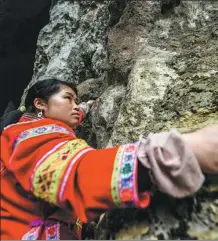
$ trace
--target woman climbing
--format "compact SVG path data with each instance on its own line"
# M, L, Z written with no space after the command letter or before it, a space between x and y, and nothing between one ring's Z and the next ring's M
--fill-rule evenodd
M1 239L31 240L42 239L46 240L71 239L82 239L81 233L83 224L94 220L107 210L113 208L126 208L130 207L145 208L149 206L151 189L155 186L159 190L177 198L181 198L192 195L202 186L204 179L202 172L218 172L218 126L210 127L192 133L181 135L175 130L153 134L152 133L136 142L110 148L96 149L91 147L83 140L76 137L73 129L80 124L82 120L88 112L93 102L91 101L81 106L77 106L77 89L70 83L54 79L48 79L35 83L29 90L25 102L26 113L16 110L5 114L1 119L1 150L0 155L1 167L0 171L1 179Z

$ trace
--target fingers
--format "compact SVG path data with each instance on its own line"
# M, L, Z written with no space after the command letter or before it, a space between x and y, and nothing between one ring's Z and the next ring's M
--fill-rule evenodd
M89 100L87 103L90 107L94 104L95 100Z

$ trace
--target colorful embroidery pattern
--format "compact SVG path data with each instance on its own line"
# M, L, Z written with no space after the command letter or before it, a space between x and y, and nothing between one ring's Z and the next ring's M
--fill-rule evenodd
M72 169L77 160L83 155L87 152L91 150L94 150L94 148L88 147L90 148L86 148L82 150L74 156L73 160L70 164L66 171L62 182L61 181L61 185L59 189L59 193L58 196L59 202L62 202L62 199L63 195L67 182L68 179Z
M56 224L55 224L51 226L46 226L46 240L60 240L60 224L58 223Z
M133 205L137 190L136 183L136 173L137 161L136 148L136 144L128 144L119 147L115 160L111 183L113 202L119 206L133 206Z
M76 162L74 160L77 155L85 149L88 149L88 144L84 140L78 139L74 139L76 140L69 141L53 151L42 160L39 160L39 165L37 164L34 172L32 176L32 190L35 196L43 199L49 202L58 205L58 192L59 188L62 183L62 180L71 164ZM75 159L78 160L78 158Z
M40 225L39 227L35 227L31 228L31 230L24 235L21 240L37 240L39 237L41 229Z
M21 133L15 141L14 146L14 148L20 143L30 138L42 135L56 133L64 133L69 134L75 136L74 133L68 130L67 129L57 125L45 125L40 127L29 129Z

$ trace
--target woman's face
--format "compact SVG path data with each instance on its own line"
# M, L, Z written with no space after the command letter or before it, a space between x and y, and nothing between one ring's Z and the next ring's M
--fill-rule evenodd
M79 108L77 104L76 103L76 99L77 97L75 92L69 87L65 85L61 85L60 90L59 92L53 95L49 98L48 103L43 103L43 108L40 108L40 110L43 110L43 113L45 117L61 121L71 127L76 127L79 123Z

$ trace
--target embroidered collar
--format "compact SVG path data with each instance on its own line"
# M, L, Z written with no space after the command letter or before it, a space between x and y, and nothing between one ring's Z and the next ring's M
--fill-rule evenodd
M17 123L12 124L5 127L4 130L5 130L11 127L12 126L18 125L23 123L24 122L32 122L42 119L46 118L44 117L38 117L37 114L33 113L24 113L21 117Z
M22 123L22 121L26 121L39 120L45 118L43 117L38 117L36 113L24 113L20 120Z

